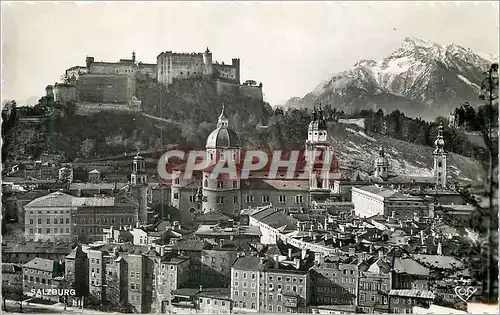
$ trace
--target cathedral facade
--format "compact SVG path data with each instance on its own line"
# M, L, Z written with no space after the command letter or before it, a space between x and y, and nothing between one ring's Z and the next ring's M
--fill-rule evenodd
M333 154L333 148L329 145L327 127L322 110L314 111L312 120L309 124L307 138L305 142L305 149L302 153L304 158L298 160L293 177L287 175L288 168L278 168L276 176L272 175L270 161L266 166L243 177L242 161L244 153L241 149L241 143L239 135L231 128L223 107L218 119L217 126L207 138L205 149L207 154L208 166L203 170L193 174L192 178L185 178L183 168L178 169L173 172L171 187L171 197L172 205L179 209L181 216L181 222L191 222L196 214L211 213L218 213L237 218L242 209L272 204L275 208L294 210L306 209L310 207L312 200L329 199L333 185L333 181L341 177L334 157L327 161L331 167L325 170L322 163L305 163L306 159L312 158L316 153L316 161L322 161ZM234 162L238 169L237 176L232 178L227 174L221 174L216 177L210 176L215 164L221 160Z

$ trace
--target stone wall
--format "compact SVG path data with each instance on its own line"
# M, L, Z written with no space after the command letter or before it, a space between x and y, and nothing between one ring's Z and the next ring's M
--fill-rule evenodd
M135 94L135 77L131 76L115 75L106 75L84 74L86 75L81 75L76 84L77 100L81 102L100 103L129 104L132 98Z

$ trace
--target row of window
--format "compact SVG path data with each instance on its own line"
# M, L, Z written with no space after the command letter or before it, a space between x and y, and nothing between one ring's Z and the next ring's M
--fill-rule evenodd
M105 224L111 223L112 224L116 223L115 222L115 218L110 218L109 222L108 223L108 218L106 217L101 220L101 218L96 218L95 221L93 217L88 218L82 217L84 218L77 218L75 219L75 223L79 223L86 224L86 223L93 224L93 223L100 224L101 222ZM121 217L123 218L120 218L120 223L132 223L132 219L131 217L125 218Z
M301 204L305 201L302 195L299 195L295 196L295 203L297 204ZM283 203L283 204L287 202L287 196L285 195L279 195L278 198L278 203ZM261 197L263 205L264 204L266 204L270 202L270 197L269 195L265 195ZM246 202L249 203L254 203L254 196L250 195L246 195ZM225 198L221 196L222 197L217 197L216 200L217 204L223 204L225 199ZM196 202L196 196L189 196L189 201L192 202ZM238 203L238 198L237 196L233 196L233 203L236 204ZM174 193L174 195L173 199L178 200L179 198L179 193ZM203 201L207 201L206 195Z
M58 219L56 218L54 219L53 220L53 224L64 224L64 219L62 218ZM65 219L66 224L70 224L70 219L68 218ZM34 224L34 219L30 219L29 222L30 225ZM46 219L46 224L51 224L51 219ZM42 220L40 217L37 221L38 224L42 224Z
M199 300L200 304L203 304L206 300L206 304L209 305L211 304L211 300L212 299L208 298L205 300L203 298L200 298ZM214 300L213 303L214 305L218 305L220 303L218 303L219 301L218 300ZM221 301L221 306L226 306L226 301Z
M50 285L51 283L52 282L48 279L42 278L30 276L28 278L28 275L24 275L24 280L27 281L37 283L46 284Z
M37 234L44 234L44 230L46 233L46 234L57 233L65 233L69 234L70 232L70 228L66 228L64 232L64 229L62 228L53 228L55 229L48 228L44 229L40 228L37 229ZM35 234L35 229L31 228L29 230L29 234Z
M26 214L52 214L64 214L64 213L68 214L71 212L68 210L59 210L61 211L55 210L57 211L26 211Z

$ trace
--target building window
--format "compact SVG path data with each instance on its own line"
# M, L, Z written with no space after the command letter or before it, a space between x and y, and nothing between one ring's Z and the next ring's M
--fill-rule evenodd
M286 203L286 196L284 195L280 195L279 198L279 203Z
M37 220L38 224L41 224L42 220L40 219Z
M298 195L295 197L295 201L298 205L299 204L303 203L303 197L302 195Z
M270 197L269 195L265 195L263 196L262 197L262 203L269 203L270 201Z
M238 188L238 184L237 181L233 181L233 188Z
M50 219L47 219L46 222L48 224L50 224Z
M235 290L234 292L234 296L238 296L239 294L238 290Z
M233 203L236 204L238 203L238 199L237 196L234 196L233 199Z
M249 203L253 203L254 199L255 198L251 195L247 195L246 198L246 202Z
M360 301L363 302L365 301L365 294L360 294Z
M204 181L204 187L208 187L208 181L206 178Z
M223 204L224 198L225 197L217 197L217 204Z
M177 199L175 200L179 199L179 195L176 191L176 193L174 193L174 199Z
M217 184L217 188L219 188L220 189L224 187L223 182L224 181L218 181Z

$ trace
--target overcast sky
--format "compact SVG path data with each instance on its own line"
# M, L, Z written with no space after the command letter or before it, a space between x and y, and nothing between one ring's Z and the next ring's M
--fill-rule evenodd
M203 52L208 45L216 61L230 63L233 56L241 58L241 80L252 79L263 83L265 98L272 104L283 103L292 96L304 96L333 73L349 69L360 59L379 59L393 51L405 37L411 35L443 44L454 43L478 52L498 54L498 6L494 2L472 3L419 3L377 2L373 3L351 2L225 2L91 3L83 4L42 2L30 4L2 2L2 87L3 99L15 99L22 105L28 97L42 97L46 85L55 83L66 69L74 65L84 65L86 55L94 56L97 61L117 61L121 58L130 58L132 50L136 51L138 61L154 63L159 52L170 50L177 52Z

